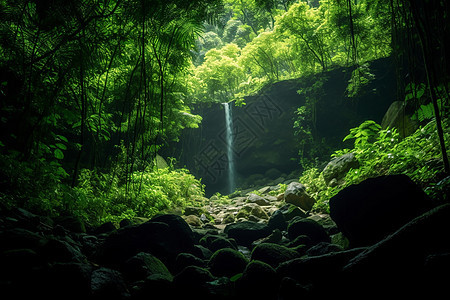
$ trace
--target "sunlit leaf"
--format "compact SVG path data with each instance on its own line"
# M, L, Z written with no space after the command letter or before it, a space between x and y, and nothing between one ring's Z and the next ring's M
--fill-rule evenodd
M57 147L54 151L54 157L59 160L62 160L64 157L64 155L62 151L58 148Z
M64 144L58 143L56 143L55 146L60 149L63 150L67 150L67 148Z

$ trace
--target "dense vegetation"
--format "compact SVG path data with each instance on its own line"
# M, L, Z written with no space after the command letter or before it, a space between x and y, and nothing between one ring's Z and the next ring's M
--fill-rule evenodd
M435 122L431 121L406 138L401 139L396 129L381 129L381 126L370 120L351 130L346 139L354 139L354 145L352 149L341 149L332 154L332 157L338 157L347 153L354 153L360 164L359 168L350 169L340 184L336 185L327 185L321 172L318 168L312 167L303 172L300 181L306 185L308 192L318 200L314 208L320 211L328 211L328 200L344 187L358 183L368 178L384 175L405 174L424 187L430 195L439 194L439 187L435 187L435 183L439 181L444 173L436 130ZM447 119L444 124L446 147L450 147L450 129Z
M356 93L359 87L369 80L371 75L365 62L390 55L391 51L391 29L389 21L389 6L387 2L374 4L370 1L361 1L352 5L353 13L349 16L348 6L338 1L320 1L313 1L309 4L304 1L226 1L225 27L208 26L209 31L200 39L191 82L195 98L201 101L209 101L222 102L234 99L242 100L242 97L258 90L264 85L285 79L323 72L338 66L356 65L348 90L350 95ZM258 3L264 2L264 6L257 7ZM350 16L353 22L347 22Z
M336 187L326 186L311 155L303 153L304 144L299 144L299 154L305 171L301 179L319 200L317 208L327 210L327 199L342 187L379 174L405 173L425 185L435 182L441 173L449 172L447 150L449 141L448 96L450 63L446 58L449 42L448 25L449 5L444 1L385 0L381 1L328 0L316 1L270 0L154 0L54 1L2 0L0 4L0 112L0 199L6 206L18 205L52 215L75 214L93 223L136 217L149 217L160 211L204 202L202 183L171 160L168 166L160 163L159 150L177 139L184 128L196 128L203 118L190 112L195 103L217 103L235 100L243 105L243 96L256 92L264 86L280 80L316 74L318 80L309 88L298 92L307 94L307 103L297 111L298 118L293 124L303 143L314 140L315 105L321 88L320 74L335 67L348 66L354 68L346 91L349 98L361 92L373 77L367 62L381 57L394 56L398 77L398 100L406 101L421 127L413 135L402 139L394 129L381 130L378 124L367 123L351 131L349 139L354 139L353 149L337 150L335 155L354 152L362 166L348 173L343 184Z

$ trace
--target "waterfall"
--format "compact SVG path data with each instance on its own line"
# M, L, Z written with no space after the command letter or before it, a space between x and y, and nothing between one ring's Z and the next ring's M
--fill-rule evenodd
M229 193L234 192L235 188L235 169L234 165L233 144L233 126L232 111L231 106L232 108L232 103L223 103L225 110L226 132L227 151L228 171L228 175Z

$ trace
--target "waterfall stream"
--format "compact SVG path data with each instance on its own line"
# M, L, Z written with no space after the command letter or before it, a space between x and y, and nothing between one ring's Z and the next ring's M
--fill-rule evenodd
M234 164L233 145L233 130L232 107L232 103L223 103L225 110L226 132L227 151L228 169L228 175L229 193L234 192L235 188L235 168Z

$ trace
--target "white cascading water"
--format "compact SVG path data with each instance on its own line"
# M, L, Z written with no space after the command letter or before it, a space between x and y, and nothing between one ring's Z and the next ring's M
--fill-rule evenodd
M228 169L228 173L229 193L234 192L235 188L235 171L233 151L233 125L231 103L223 103L225 110L226 132L227 151Z

